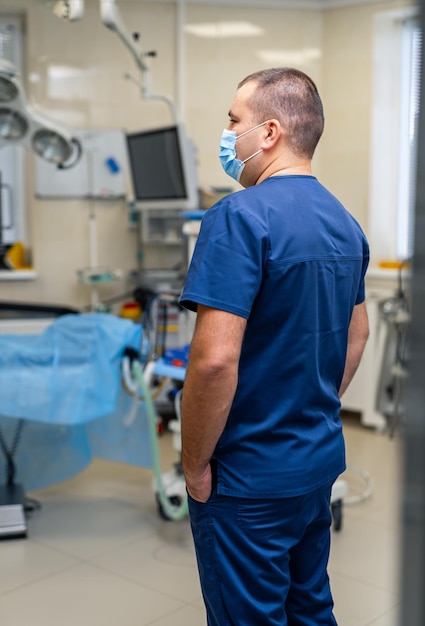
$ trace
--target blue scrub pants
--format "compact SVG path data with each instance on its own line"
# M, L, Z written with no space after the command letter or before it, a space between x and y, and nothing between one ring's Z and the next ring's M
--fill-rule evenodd
M333 603L327 572L330 544L330 528L332 519L330 509L331 485L308 494L291 498L255 500L218 495L215 490L206 504L200 503L189 497L189 511L196 552L202 591L207 612L208 626L337 626L333 613Z

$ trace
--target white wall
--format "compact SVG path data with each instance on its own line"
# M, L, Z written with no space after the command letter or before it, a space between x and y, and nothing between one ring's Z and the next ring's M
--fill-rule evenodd
M238 84L246 75L265 67L295 65L312 76L321 88L323 12L315 10L304 10L261 8L245 8L242 14L238 8L211 5L189 5L187 9L187 21L189 25L207 22L249 22L262 30L262 34L250 37L207 39L188 35L186 40L187 78L186 118L189 131L201 147L199 170L201 183L232 187L232 182L223 172L217 158L219 138L223 129L228 123L228 112Z
M322 92L326 118L325 132L321 144L323 166L321 170L322 182L329 186L359 221L369 236L370 198L371 146L374 69L373 65L375 26L375 19L378 14L413 4L408 2L392 1L343 7L326 11L323 44ZM394 83L397 84L397 67L393 66L391 58L387 58L394 76ZM386 128L387 133L396 132L396 129Z

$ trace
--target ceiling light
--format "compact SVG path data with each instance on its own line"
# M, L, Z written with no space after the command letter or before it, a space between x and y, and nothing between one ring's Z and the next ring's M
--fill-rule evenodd
M184 27L187 33L204 38L229 38L258 36L264 34L264 29L248 22L239 22L234 21L230 22L210 22L194 24L189 24Z
M255 53L262 61L271 66L291 66L304 65L320 58L322 54L320 49L316 48L302 48L298 50L281 49L275 50L260 50Z

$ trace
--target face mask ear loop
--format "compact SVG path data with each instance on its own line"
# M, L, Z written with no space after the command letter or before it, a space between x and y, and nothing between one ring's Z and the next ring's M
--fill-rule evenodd
M245 131L239 135L236 136L236 140L243 136L247 134L264 125L270 121L271 120L267 120L263 122L246 131Z
M263 149L261 149L259 150L241 162L245 164L248 161L263 151Z

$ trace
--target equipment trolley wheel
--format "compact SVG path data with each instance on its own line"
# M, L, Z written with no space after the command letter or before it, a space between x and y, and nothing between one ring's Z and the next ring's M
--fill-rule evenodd
M342 518L343 500L341 499L335 501L331 503L331 510L333 521L333 527L336 532L340 531L342 527Z
M172 519L166 512L162 504L158 492L155 495L157 506L158 513L160 518L166 521L172 521ZM177 495L168 496L168 500L171 505L178 507L182 504L182 500L181 496Z

